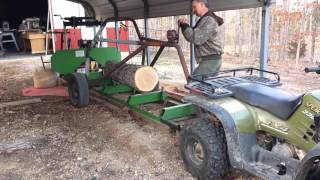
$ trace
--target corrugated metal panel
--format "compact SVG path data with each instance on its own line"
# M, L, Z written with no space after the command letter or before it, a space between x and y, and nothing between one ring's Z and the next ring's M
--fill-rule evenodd
M265 0L211 0L209 6L210 4L210 9L212 9L216 11L221 11L238 9L242 9L253 8L262 7Z
M149 4L149 17L159 17L175 15L182 15L190 13L190 0L147 0ZM218 11L249 8L254 8L263 6L263 0L209 0L209 5L211 10ZM144 17L144 11L143 0L113 0L116 4L118 8L119 12L119 16L126 16L134 18L139 19ZM97 19L103 19L114 16L114 10L112 6L109 2L109 0L68 0L70 1L83 3L90 4L94 10Z

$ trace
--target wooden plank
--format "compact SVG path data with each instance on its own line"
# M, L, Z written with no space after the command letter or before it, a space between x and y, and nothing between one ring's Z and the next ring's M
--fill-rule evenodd
M183 98L189 94L188 92L184 90L180 90L179 88L175 87L165 87L164 90L166 92L167 96L171 98L181 102Z
M0 108L10 107L19 106L25 105L38 103L42 102L40 98L34 98L36 99L31 99L16 101L1 103L0 104Z

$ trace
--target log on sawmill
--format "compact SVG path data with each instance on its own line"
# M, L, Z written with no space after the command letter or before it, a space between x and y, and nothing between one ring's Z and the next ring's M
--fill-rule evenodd
M112 73L111 78L116 81L120 83L125 84L136 89L137 90L141 92L149 92L154 90L157 86L159 82L159 77L157 72L153 67L140 65L130 64L124 64L118 69ZM114 63L109 63L105 66L107 71L113 68L116 64Z

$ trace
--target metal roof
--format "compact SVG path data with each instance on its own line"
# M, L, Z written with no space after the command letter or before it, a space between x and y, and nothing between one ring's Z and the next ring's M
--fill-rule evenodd
M110 17L114 17L118 15L120 17L130 17L136 19L141 19L145 17L145 12L149 18L169 16L176 15L181 15L190 14L190 4L191 0L68 0L71 1L81 3L85 8L89 15L94 16L98 19L104 19ZM266 0L209 0L209 5L211 10L217 11L221 11L237 9L251 8L262 7L265 1Z

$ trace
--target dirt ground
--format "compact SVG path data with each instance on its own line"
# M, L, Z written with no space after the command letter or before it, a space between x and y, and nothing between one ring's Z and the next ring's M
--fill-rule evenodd
M0 153L3 145L18 144L29 144L23 150L15 151L8 151L0 154L0 179L93 179L158 179L179 179L183 180L194 179L184 168L182 160L180 159L179 150L166 127L148 122L138 122L130 117L126 112L112 113L102 105L91 103L89 107L81 109L73 108L66 98L48 97L42 97L42 103L10 108L0 109ZM40 67L40 60L26 60L22 61L0 61L0 103L24 99L20 92L23 87L33 86L32 73L35 67ZM316 75L302 73L302 67L297 69L282 69L283 64L274 65L272 61L270 69L281 73L283 84L282 88L298 94L318 87ZM179 65L173 63L172 67L166 67L167 73L162 70L160 74L164 81L171 83L181 79L176 85L181 85L183 76L175 74ZM245 64L240 59L229 57L225 57L224 69ZM239 173L234 173L225 179L252 179L246 175L239 176ZM246 63L246 65L255 65L255 63Z

